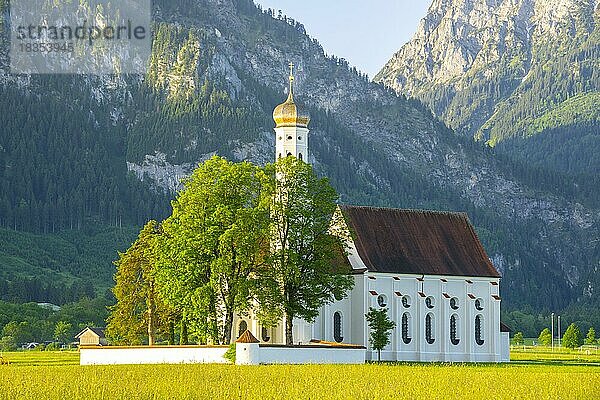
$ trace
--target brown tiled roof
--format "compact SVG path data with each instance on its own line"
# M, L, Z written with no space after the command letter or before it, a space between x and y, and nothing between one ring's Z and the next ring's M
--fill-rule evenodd
M256 339L249 330L246 330L236 341L236 343L259 343L259 340Z
M341 206L346 222L352 233L357 251L370 272L463 276L500 277L483 248L466 214L413 210L391 209L350 206Z

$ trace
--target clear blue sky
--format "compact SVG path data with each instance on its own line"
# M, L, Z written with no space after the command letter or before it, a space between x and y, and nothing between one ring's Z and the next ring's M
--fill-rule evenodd
M271 8L277 10L281 9L284 14L304 24L309 35L318 39L327 53L346 59L360 70L368 73L371 79L401 46L411 38L419 22L424 16L432 0L254 0L265 9Z

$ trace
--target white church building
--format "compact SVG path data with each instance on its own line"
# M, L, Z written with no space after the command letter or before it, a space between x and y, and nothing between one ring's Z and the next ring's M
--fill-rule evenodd
M391 334L391 342L381 353L382 360L471 362L509 362L509 331L500 321L501 298L499 293L500 275L491 262L466 214L431 211L363 207L344 205L339 207L351 238L347 262L353 274L355 285L346 298L324 306L313 324L300 320L294 321L294 343L306 344L317 341L361 345L367 348L367 360L376 359L377 355L369 346L369 329L365 317L370 307L387 308L390 318L397 323ZM302 160L309 161L309 115L301 110L293 99L293 77L291 74L288 99L274 110L277 158L292 155ZM248 329L262 343L285 344L284 323L272 328L263 327L259 321L251 316L236 316L235 324L238 337Z

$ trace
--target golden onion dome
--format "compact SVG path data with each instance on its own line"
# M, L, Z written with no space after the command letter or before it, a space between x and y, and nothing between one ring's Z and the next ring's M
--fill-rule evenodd
M298 105L294 102L293 95L293 83L294 79L293 72L293 64L290 64L289 89L288 99L283 103L279 105L274 109L273 116L277 128L289 126L302 127L307 128L310 121L310 115Z

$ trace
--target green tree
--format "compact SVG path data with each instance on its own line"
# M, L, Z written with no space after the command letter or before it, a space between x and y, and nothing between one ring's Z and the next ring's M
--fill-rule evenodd
M31 340L31 325L27 322L23 322L11 321L6 324L2 330L2 337L12 337L17 344L23 343Z
M161 262L159 280L165 298L173 307L180 307L191 322L190 326L200 340L228 344L232 338L234 313L248 312L252 302L258 268L265 268L269 246L269 216L270 194L267 176L262 169L247 162L233 163L219 157L214 157L199 166L184 183L185 188L173 203L173 213L163 224L165 234L161 244Z
M552 336L551 332L548 328L544 328L541 332L538 338L538 342L542 345L547 346L551 345L552 341Z
M5 352L9 352L17 350L17 343L14 337L10 336L3 336L0 340L0 350Z
M64 343L68 342L71 337L72 331L71 333L72 326L71 324L64 321L58 321L55 326L54 333L54 338L57 342Z
M567 348L574 349L581 346L583 343L583 337L579 327L575 323L571 323L566 330L562 340L563 346Z
M277 161L271 172L274 191L271 212L272 255L271 266L267 271L269 275L261 283L275 282L269 286L275 291L264 290L260 293L274 294L270 299L262 299L261 306L267 305L271 315L284 315L286 344L293 345L293 319L297 317L312 322L318 315L320 307L337 299L344 298L353 285L353 280L345 266L336 262L346 253L347 242L342 236L333 232L332 227L339 226L341 214L336 213L336 202L338 195L326 179L317 177L311 166L293 157L286 157Z
M523 345L524 343L524 339L523 334L522 332L518 332L514 335L513 339L513 343L516 345Z
M381 350L385 348L390 342L391 331L396 327L396 323L389 318L386 308L377 309L370 307L368 312L365 316L370 329L370 336L369 341L372 348L378 351L378 361L381 360L380 356Z
M595 331L593 327L590 327L586 336L585 340L585 344L589 345L593 345L597 343L596 342Z
M108 318L107 333L112 340L129 344L142 344L144 336L148 338L148 343L151 347L156 342L157 333L168 334L174 313L173 309L167 306L158 294L155 279L157 256L156 252L157 240L160 235L160 227L156 221L151 220L142 229L137 239L127 251L119 254L119 258L115 263L117 270L115 277L115 286L113 290L117 303L110 308L111 312Z

